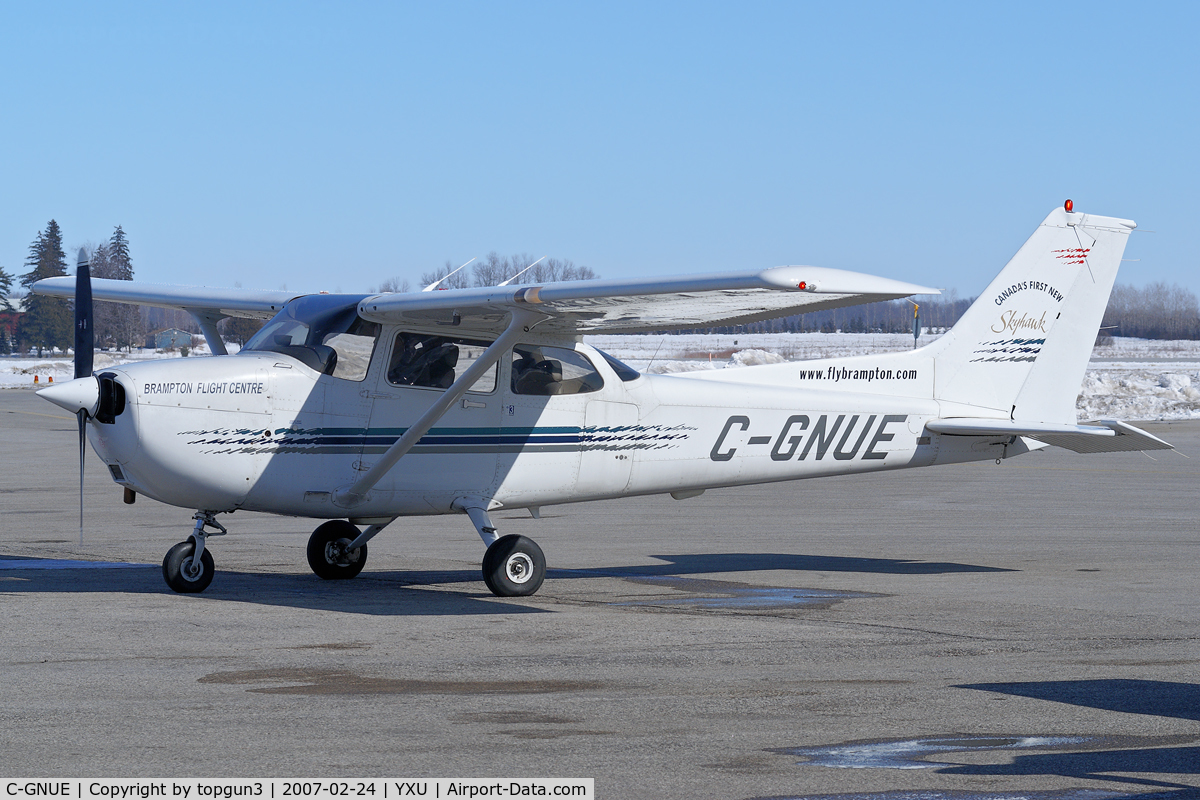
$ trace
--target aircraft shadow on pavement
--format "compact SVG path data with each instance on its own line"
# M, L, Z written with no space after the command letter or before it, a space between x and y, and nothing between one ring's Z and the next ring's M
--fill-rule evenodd
M849 572L904 575L933 575L970 572L1011 572L1016 570L958 563L917 561L913 560L769 553L716 553L710 554L660 555L650 556L670 563L658 565L590 569L563 571L578 576L582 573L641 577L692 574L766 571L779 570L825 572Z
M0 593L115 593L160 594L190 599L229 601L383 616L451 616L551 613L539 608L504 602L487 592L477 571L470 574L481 584L477 594L443 590L435 591L408 588L400 583L413 585L464 582L458 572L438 573L413 573L424 580L402 580L410 573L366 573L351 581L325 581L311 574L303 575L219 570L212 584L205 592L194 595L177 595L164 585L160 566L124 566L114 568L5 570L0 575Z
M1139 749L1115 749L1085 752L1045 753L1014 756L1009 764L973 764L941 768L939 774L999 777L1034 776L1056 776L1146 786L1184 789L1183 793L1174 792L1163 795L1131 795L1142 800L1148 797L1165 797L1173 800L1197 797L1197 787L1172 781L1168 779L1159 780L1111 773L1139 773L1163 776L1192 776L1200 774L1200 746L1182 746Z
M1010 764L964 765L938 770L946 774L1001 776L1053 775L1187 789L1183 794L1173 792L1162 796L1173 798L1200 797L1197 787L1148 779L1116 776L1102 773L1127 772L1167 775L1200 775L1200 746L1188 746L1029 754L1016 756ZM1200 721L1200 684L1132 679L1098 679L1012 683L988 683L960 685L955 687L1000 693L1105 710Z
M448 615L546 613L550 610L501 601L485 592L478 569L448 570L366 571L352 581L324 581L311 574L264 573L219 569L212 585L196 597L201 598L376 615ZM964 572L1008 572L1013 570L965 564L870 558L784 554L723 553L652 556L666 563L646 565L548 570L548 580L613 577L620 578L655 577L782 570L924 575ZM125 565L51 570L4 570L1 574L19 580L0 580L0 593L57 593L112 592L169 594L158 566ZM479 582L478 593L413 588Z
M1106 710L1185 719L1200 721L1200 684L1131 679L1098 679L1012 683L987 683L959 685L953 688L973 689L1026 697ZM1195 764L1200 768L1200 759Z

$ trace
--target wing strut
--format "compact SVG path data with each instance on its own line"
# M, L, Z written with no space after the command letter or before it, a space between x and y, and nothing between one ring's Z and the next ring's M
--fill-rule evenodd
M504 332L481 355L439 398L381 457L364 475L351 485L337 489L333 497L334 503L344 508L350 508L363 502L367 492L377 484L395 465L441 418L484 373L535 323L544 317L532 312L519 310L514 312Z
M215 356L220 355L227 355L227 351L217 328L217 323L228 316L215 311L196 309L187 309L200 328L209 347L210 354Z

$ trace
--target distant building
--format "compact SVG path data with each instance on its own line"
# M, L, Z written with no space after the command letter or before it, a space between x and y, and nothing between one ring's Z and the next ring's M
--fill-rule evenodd
M175 349L182 347L190 347L192 342L192 333L183 330L171 328L162 330L148 335L146 341L146 347L160 350Z

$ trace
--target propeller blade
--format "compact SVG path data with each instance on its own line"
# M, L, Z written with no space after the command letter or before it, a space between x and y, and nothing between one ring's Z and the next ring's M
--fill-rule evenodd
M77 414L79 434L80 470L80 510L79 543L81 548L83 546L84 506L84 478L85 448L86 436L85 429L87 417L87 411L81 409Z
M78 255L76 278L75 301L75 337L74 378L91 377L93 371L94 343L93 320L93 305L88 254L85 249L81 248ZM80 513L79 544L83 547L84 503L84 476L86 445L86 427L88 412L81 408L77 413L79 437L80 469Z
M85 249L81 248L78 255L75 296L75 345L74 378L91 376L93 369L94 336L93 331L93 307L90 277L89 260Z

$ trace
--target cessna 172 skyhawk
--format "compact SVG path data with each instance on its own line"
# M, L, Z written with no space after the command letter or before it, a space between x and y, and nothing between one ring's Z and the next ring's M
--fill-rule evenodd
M704 276L578 282L362 296L189 288L89 279L84 262L77 277L42 280L33 291L77 300L76 379L40 391L41 396L77 414L92 445L130 501L138 494L196 511L192 535L169 551L162 566L167 585L179 592L202 592L215 574L206 536L225 530L215 516L241 509L328 520L313 532L306 552L313 571L324 579L351 578L364 569L368 541L400 516L462 513L486 542L482 577L501 596L532 595L543 582L546 561L538 545L522 535L501 536L488 514L498 509L528 509L535 517L543 505L658 493L688 499L710 488L1013 457L1050 444L1085 453L1170 448L1170 444L1119 421L1077 424L1075 400L1133 221L1076 213L1070 202L1051 213L950 332L916 351L673 375L643 375L580 340L582 334L643 332L741 323L801 312L932 293L937 290L851 272L800 266ZM186 309L197 319L215 357L142 362L91 373L91 294L98 299ZM228 316L270 319L239 353L227 357L215 323Z

